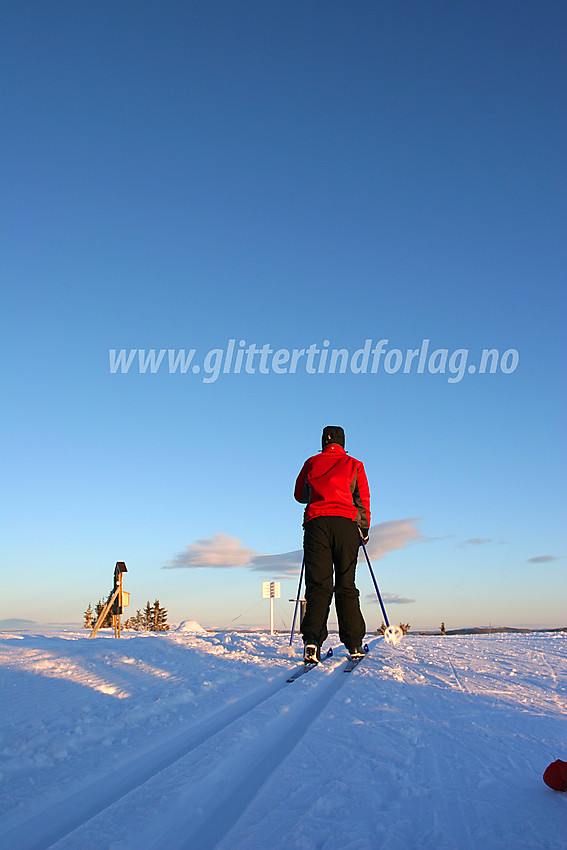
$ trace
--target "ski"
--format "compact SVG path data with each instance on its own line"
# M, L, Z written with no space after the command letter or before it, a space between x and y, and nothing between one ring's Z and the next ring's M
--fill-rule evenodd
M309 671L318 666L319 663L323 663L325 659L329 658L334 654L331 646L327 651L327 653L322 657L321 662L315 663L304 663L293 673L285 680L289 683L296 680Z
M369 650L368 644L364 644L364 649L365 655L357 658L349 658L342 672L348 673L352 672L365 657Z
M294 681L318 665L314 663L310 664L304 664L288 677L286 681L289 683Z

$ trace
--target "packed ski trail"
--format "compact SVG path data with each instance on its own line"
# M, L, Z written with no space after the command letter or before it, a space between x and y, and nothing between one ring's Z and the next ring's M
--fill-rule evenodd
M57 803L52 802L34 815L26 814L24 821L20 818L3 834L8 846L24 846L30 850L39 850L52 845L99 815L105 820L109 817L108 808L119 806L126 795L132 796L142 785L149 785L157 777L161 787L155 793L162 795L167 770L183 760L182 772L191 769L189 765L200 761L216 736L228 730L225 737L234 735L232 727L244 718L249 725L263 722L258 709L275 698L291 682L287 676L277 676L270 684L256 689L231 705L216 710L211 717L200 722L190 730L162 740L152 747L145 747L140 755L127 761L120 770L85 783L80 789L65 796ZM203 848L212 846L207 837L208 833L222 834L222 827L238 817L248 793L245 788L258 787L283 758L292 741L298 741L305 730L342 683L337 676L331 681L320 678L335 669L345 669L346 662L335 658L334 663L326 662L326 669L320 668L316 694L304 689L301 697L294 698L291 724L289 714L278 725L276 737L272 737L268 747L263 743L261 755L254 755L252 767L246 771L234 793L227 792L229 800L218 805L219 790L216 786L211 792L211 803L204 808L212 809L210 818L196 831L195 846ZM300 663L293 668L305 674L305 667ZM193 828L198 819L195 815L192 819ZM282 710L271 708L271 714ZM169 843L177 841L172 834ZM142 794L149 794L146 787ZM150 797L155 792L149 789Z
M193 635L173 633L91 641L77 634L54 638L26 635L0 635L3 716L9 718L2 739L3 775L0 844L8 849L106 847L114 850L156 846L214 848L312 848L364 850L403 843L422 848L564 848L567 795L550 792L540 780L545 766L566 753L567 636L541 634L450 638L408 636L397 649L374 637L370 654L346 677L343 651L290 684L286 680L295 665L282 648L286 638L263 635Z

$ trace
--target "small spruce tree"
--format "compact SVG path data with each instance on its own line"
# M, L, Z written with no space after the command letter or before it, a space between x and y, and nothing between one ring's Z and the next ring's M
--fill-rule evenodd
M152 631L153 610L148 600L144 609L143 614L143 629L146 631Z
M95 621L97 620L106 604L106 602L103 597L97 603L95 607ZM109 611L102 624L101 628L107 628L112 626L112 615L110 611Z
M170 628L167 624L167 610L160 606L159 600L155 599L152 611L152 616L151 631L166 631Z
M84 613L84 629L92 629L94 617L91 604L89 601L88 607Z
M144 620L142 612L138 609L135 615L131 620L131 628L136 631L142 631L144 628L143 622Z

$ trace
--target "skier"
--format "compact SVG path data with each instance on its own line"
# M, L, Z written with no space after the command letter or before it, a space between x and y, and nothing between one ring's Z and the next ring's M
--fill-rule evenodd
M352 658L361 658L364 654L362 644L366 629L359 602L359 593L355 585L355 573L361 537L367 542L370 522L370 492L363 463L349 456L344 450L345 436L343 428L339 426L325 426L322 435L322 452L309 458L304 464L296 480L294 495L296 500L307 505L303 516L306 594L306 608L301 627L304 644L304 662L309 663L319 662L321 657L320 649L328 634L327 621L334 589L340 640L344 643Z

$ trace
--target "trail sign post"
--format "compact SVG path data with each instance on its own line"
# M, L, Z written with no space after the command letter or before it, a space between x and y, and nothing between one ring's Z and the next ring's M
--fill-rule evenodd
M129 593L127 600L125 597L126 595L123 589L123 573L127 571L125 562L117 562L115 567L114 578L114 588L118 587L118 594L114 602L112 610L113 616L112 618L115 635L117 638L121 637L121 615L125 606L129 604Z
M306 599L302 598L297 599L290 599L287 601L295 603L299 602L300 608L300 614L299 625L300 629L305 615L306 607Z
M262 598L270 598L270 633L271 635L275 634L274 630L273 601L274 598L281 598L281 589L280 582L272 581L273 582L266 581L262 583Z
M115 636L119 638L121 635L121 629L120 616L124 607L129 604L129 594L123 590L123 582L122 578L123 574L127 569L125 562L116 562L114 573L114 585L89 637L94 638L110 612L112 611L112 620Z

